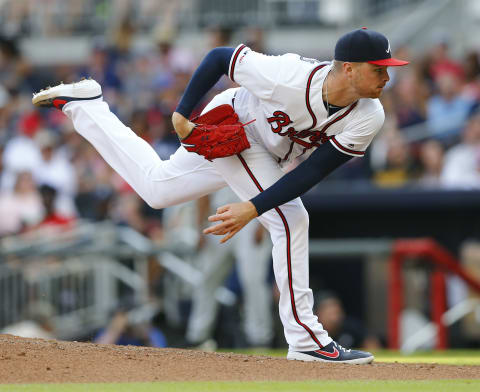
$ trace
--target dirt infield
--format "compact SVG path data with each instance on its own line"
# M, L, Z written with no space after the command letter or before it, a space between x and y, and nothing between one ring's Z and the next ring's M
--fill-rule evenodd
M118 346L36 339L28 339L7 335L0 335L0 383L89 382L140 382L163 381L294 381L317 380L401 380L466 379L480 378L480 370L478 366L460 366L429 364L376 363L369 365L354 365L306 363L277 358L226 353L209 353L196 351L173 349L160 349L126 346Z

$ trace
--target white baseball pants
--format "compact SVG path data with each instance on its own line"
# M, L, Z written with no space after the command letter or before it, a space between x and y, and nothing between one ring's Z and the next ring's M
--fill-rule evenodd
M64 106L63 111L73 122L75 129L93 145L111 167L128 182L137 193L153 208L162 208L195 199L228 185L241 200L248 200L277 181L283 174L276 160L265 147L249 137L251 147L238 155L209 161L180 147L168 160L162 161L150 145L122 123L109 109L108 105L101 98L93 101L73 101ZM258 219L270 233L273 245L273 266L276 282L280 292L279 311L290 351L306 351L315 350L330 343L331 339L313 313L313 295L309 287L308 214L299 198L263 214ZM230 89L218 95L210 102L205 111L224 103L232 104L234 90Z

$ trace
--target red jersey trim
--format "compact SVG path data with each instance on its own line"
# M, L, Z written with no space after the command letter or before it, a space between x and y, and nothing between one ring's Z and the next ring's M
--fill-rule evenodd
M322 64L324 65L320 65L313 69L313 71L311 72L307 81L306 93L305 97L307 109L312 118L313 121L311 126L307 130L313 129L316 125L317 123L317 119L311 107L309 98L310 92L311 84L313 77L316 73L319 70L326 66L326 64Z
M232 81L235 82L234 77L234 73L236 62L238 58L239 55L244 48L246 48L246 45L241 44L239 47L235 52L233 56L233 58L230 65L230 69L229 76Z
M363 151L356 151L345 147L336 140L333 136L330 140L335 147L343 152L344 152L350 155L358 156L362 156L366 153Z

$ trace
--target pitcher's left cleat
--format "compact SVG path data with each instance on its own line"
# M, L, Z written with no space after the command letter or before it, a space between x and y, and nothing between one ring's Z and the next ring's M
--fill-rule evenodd
M54 107L61 110L66 103L74 101L81 101L99 99L102 95L101 87L94 79L85 79L78 82L66 84L62 83L53 87L48 87L33 95L32 102L35 106L44 107Z
M371 353L357 350L352 350L346 349L337 343L333 341L331 343L321 349L310 351L289 351L287 355L287 360L313 361L354 364L366 364L370 363L374 360L374 356Z

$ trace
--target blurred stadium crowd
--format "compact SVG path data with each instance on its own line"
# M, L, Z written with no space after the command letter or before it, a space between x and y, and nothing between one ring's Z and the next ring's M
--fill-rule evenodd
M20 7L12 10L0 42L0 237L13 235L43 226L63 228L79 220L103 221L107 219L133 228L161 245L164 238L162 212L151 210L105 162L92 147L74 131L71 124L61 112L54 110L38 110L31 105L31 94L50 83L71 82L83 77L92 77L102 85L105 99L121 120L152 145L162 159L167 159L179 146L170 118L193 72L201 59L195 54L217 46L235 46L241 42L231 38L238 37L255 50L272 54L263 39L265 32L256 26L235 32L227 28L212 28L205 32L205 46L202 50L179 47L172 29L159 29L153 38L155 50L146 52L134 50L131 44L134 34L144 28L125 18L108 38L93 42L90 55L81 66L61 65L35 68L21 52L17 38L29 32L28 13ZM450 54L448 36L441 36L424 53L413 53L408 46L396 47L394 56L411 60L411 66L389 71L391 80L382 98L386 116L385 125L364 159L353 159L326 181L361 181L373 187L480 188L480 51L474 50L455 58ZM61 34L68 35L82 28L73 8L69 14L75 23L68 24L65 18ZM203 105L217 92L234 85L224 77L204 100Z
M195 57L192 51L176 46L173 33L165 31L156 37L156 51L140 53L130 50L131 35L135 31L129 23L123 23L117 30L114 40L95 44L89 57L82 66L33 67L19 50L15 40L5 38L0 41L0 150L1 156L0 179L0 211L3 218L0 223L0 235L14 234L49 220L41 196L41 185L47 185L57 192L54 215L61 222L79 218L98 220L109 219L127 223L141 232L148 233L161 226L160 214L149 210L135 195L128 185L113 172L92 148L72 128L71 124L60 112L37 110L30 104L31 94L49 83L77 80L82 77L92 77L102 84L106 100L121 119L153 146L161 158L166 159L177 149L178 143L171 124L170 117L194 69L201 59ZM472 51L457 59L451 58L447 39L440 39L423 54L412 54L407 46L396 48L398 57L411 59L411 66L389 71L391 79L382 98L386 114L385 125L364 159L355 159L331 176L330 180L366 181L374 186L387 187L409 186L478 188L480 184L480 116L477 110L480 100L480 73L479 52ZM206 35L205 54L210 47L239 44L232 41L229 29L212 29ZM250 29L242 35L252 48L269 53L262 40L262 30ZM215 92L234 85L224 78L204 101L204 105Z

